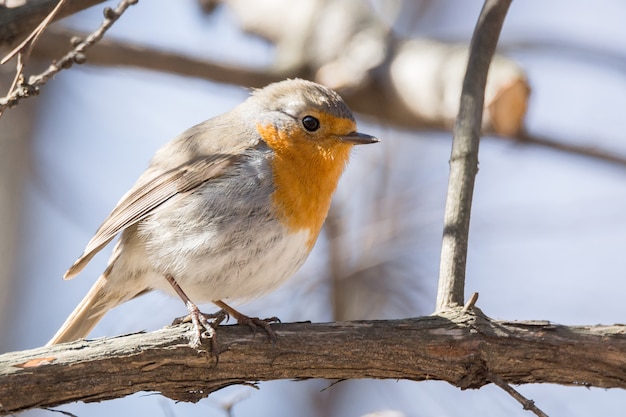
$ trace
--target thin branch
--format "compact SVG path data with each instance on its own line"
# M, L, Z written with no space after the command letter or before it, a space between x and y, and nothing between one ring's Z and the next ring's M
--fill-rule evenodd
M57 4L59 0L28 0L19 5L13 5L13 7L0 7L0 50L6 50L11 49L32 31L50 12ZM54 16L53 21L72 15L106 0L65 0L65 4L61 10Z
M15 89L18 84L23 83L23 71L33 47L44 31L50 24L63 6L66 0L59 0L54 8L30 34L29 36L10 52L0 61L0 65L3 65L17 55L16 73L10 87L7 94L11 94ZM2 114L0 110L0 115Z
M44 30L48 27L64 4L66 0L58 0L58 2L54 8L30 34L16 47L10 52L0 61L0 65L3 65L17 55L22 53L27 58L38 38L43 34Z
M474 292L464 306L462 310L465 313L471 311L474 307L477 301L479 296L479 292Z
M460 107L454 130L450 166L450 177L444 219L444 227L438 288L436 306L436 311L442 311L463 305L466 261L471 207L475 177L478 170L478 152L486 81L490 63L495 51L500 32L511 0L486 0L480 15L471 41L469 58L461 95Z
M483 316L448 310L444 316L432 316L401 320L315 324L307 323L289 323L272 325L279 339L273 344L261 333L255 334L246 326L221 326L217 329L220 363L206 350L199 351L188 347L190 325L169 327L155 332L66 344L0 355L0 416L31 408L46 407L77 401L92 402L121 397L142 391L158 392L175 400L195 402L226 386L267 380L321 378L335 380L362 378L446 381L462 389L477 388L492 382L490 375L498 375L508 384L553 383L566 385L626 388L626 332L623 326L563 326L544 322L514 322L492 321Z
M104 9L104 14L105 18L101 26L83 40L74 39L74 49L69 52L57 62L53 62L45 71L35 76L31 76L27 82L20 83L9 95L0 99L0 117L6 109L14 106L22 99L37 94L39 87L43 85L63 69L70 68L74 63L81 64L85 62L85 57L84 52L100 40L106 32L123 13L130 6L136 4L138 0L122 0L114 10L108 7Z
M489 372L488 377L491 381L506 392L521 404L524 410L528 410L532 412L539 417L547 417L549 416L536 406L533 400L529 400L516 390L506 383L502 378L495 374Z

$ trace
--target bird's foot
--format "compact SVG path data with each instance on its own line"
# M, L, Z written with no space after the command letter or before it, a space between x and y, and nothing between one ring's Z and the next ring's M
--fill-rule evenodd
M191 322L193 325L194 331L190 339L189 346L196 349L200 347L202 343L202 339L210 339L211 346L211 350L217 357L218 349L216 327L229 317L228 313L224 309L212 314L202 313L194 303L188 301L187 306L189 313L187 316L181 317L174 320L173 324L178 324Z
M256 317L251 317L243 315L237 318L237 323L246 325L252 329L255 332L260 328L264 330L272 342L275 342L277 338L276 334L269 324L274 323L280 323L280 319L276 317L272 317L263 319Z
M250 317L241 313L220 300L218 300L213 302L227 314L235 319L238 324L248 325L255 333L260 328L264 330L272 342L275 342L277 338L276 334L269 324L274 323L280 323L280 319L276 317L261 319L257 317Z
M209 338L211 342L212 353L218 358L218 349L216 333L216 327L228 317L228 310L223 309L214 314L207 314L201 313L198 307L190 299L181 288L172 275L167 274L165 277L175 291L184 302L189 312L189 316L174 320L174 324L179 324L186 321L191 321L193 325L195 332L190 338L189 346L196 349L201 346L201 340L204 338ZM208 320L213 320L212 322Z

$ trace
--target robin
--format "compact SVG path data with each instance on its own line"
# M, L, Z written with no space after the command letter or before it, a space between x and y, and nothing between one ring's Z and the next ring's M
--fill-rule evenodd
M86 337L99 320L111 309L127 301L153 290L176 294L185 302L195 329L191 344L197 345L203 335L213 336L216 325L228 315L243 323L262 326L269 331L269 323L276 318L262 320L246 316L226 304L224 300L245 300L258 297L274 289L294 274L304 262L314 245L327 214L334 191L354 145L379 142L375 137L357 132L353 115L339 95L319 84L299 79L275 83L254 91L247 100L230 111L192 127L159 149L146 170L108 216L87 245L83 253L64 275L65 280L75 277L95 255L117 235L121 233L105 271L48 344L57 344ZM203 315L195 304L210 301L221 309L217 315Z

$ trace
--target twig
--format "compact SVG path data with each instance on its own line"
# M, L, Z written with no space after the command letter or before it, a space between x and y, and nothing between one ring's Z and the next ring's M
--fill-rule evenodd
M478 170L478 153L485 87L489 65L494 54L501 29L511 0L486 0L482 9L471 41L469 58L461 95L460 106L454 129L450 166L450 175L444 219L444 226L439 279L436 306L436 312L463 305L465 273L471 206L475 177Z
M8 95L0 99L0 117L6 109L14 106L22 99L37 94L39 87L43 85L63 69L70 68L74 63L81 64L86 60L84 52L100 40L106 32L123 13L130 6L136 4L138 0L122 0L114 10L108 7L104 9L104 14L105 18L102 24L84 40L74 39L74 48L60 59L58 62L53 62L46 70L39 74L29 78L28 82L22 82Z
M488 379L493 383L505 391L522 405L523 409L531 411L536 415L540 417L549 417L544 412L535 405L534 401L526 398L521 394L504 381L501 377L496 374L492 373L488 373Z
M64 4L66 0L59 0L54 8L30 34L29 36L10 52L0 61L0 65L3 65L14 57L19 54L23 54L27 57L35 43L54 18L55 16Z
M21 5L13 4L11 8L4 7L0 7L0 50L4 51L13 49L19 42L30 34L35 26L37 26L50 12L57 4L59 0L31 0L29 1L22 1ZM73 15L94 5L107 0L66 0L64 5L54 17L52 21L57 21L66 17ZM0 0L0 4L5 4L6 0ZM11 3L20 3L14 1ZM47 29L46 34L50 32Z
M23 71L33 47L44 31L52 21L58 12L63 6L66 0L59 0L54 8L30 34L29 36L10 52L0 61L0 65L3 65L17 55L16 74L8 91L8 95L12 93L18 84L23 83Z
M66 416L71 417L77 417L76 415L69 412L63 410L59 410L51 408L42 408L47 411L59 413Z
M466 313L472 309L478 300L479 294L478 292L474 292L463 308L462 312Z

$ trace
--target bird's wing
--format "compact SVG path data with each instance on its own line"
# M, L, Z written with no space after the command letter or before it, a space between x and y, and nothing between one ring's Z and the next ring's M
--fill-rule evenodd
M158 175L152 175L148 172L138 180L137 184L122 198L94 235L87 245L83 253L64 275L64 279L70 279L79 273L90 260L120 232L143 219L168 200L191 190L211 179L222 175L227 167L234 162L237 157L231 154L215 154L208 156L198 157L175 168Z

